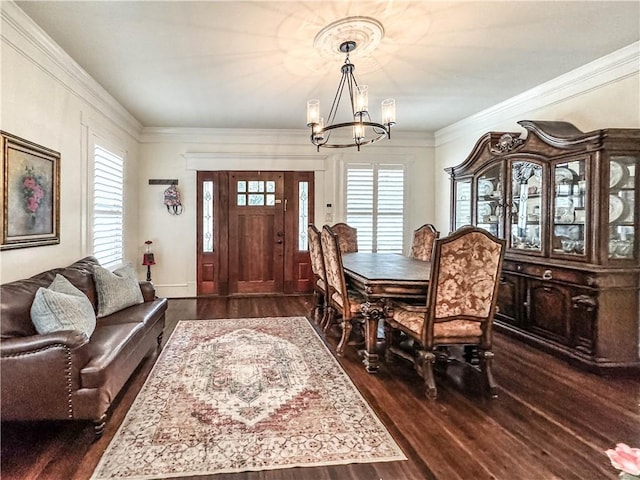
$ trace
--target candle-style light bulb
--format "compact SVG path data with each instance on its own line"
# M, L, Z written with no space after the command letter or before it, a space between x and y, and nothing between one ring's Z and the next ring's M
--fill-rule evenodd
M396 121L396 105L394 99L386 99L381 102L382 118L382 123L385 125L395 125Z
M355 113L364 113L368 112L368 85L361 85L356 87Z
M320 101L317 99L312 99L307 101L307 126L312 126L310 125L318 124L320 120Z

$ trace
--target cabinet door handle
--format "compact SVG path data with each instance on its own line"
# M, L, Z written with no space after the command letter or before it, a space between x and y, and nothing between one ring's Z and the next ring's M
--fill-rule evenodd
M542 279L546 280L550 280L553 278L551 270L545 270L543 274L542 275Z

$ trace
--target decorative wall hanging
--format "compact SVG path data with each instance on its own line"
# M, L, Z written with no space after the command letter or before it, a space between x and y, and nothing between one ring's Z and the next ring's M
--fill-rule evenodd
M2 239L1 250L40 246L60 243L59 227L60 223L59 201L60 197L60 153L5 132L0 132L0 138L2 149L2 183L3 187L1 219L2 229Z
M179 215L183 212L183 208L181 203L180 194L175 184L174 183L164 191L164 203L166 206L169 213L173 215Z

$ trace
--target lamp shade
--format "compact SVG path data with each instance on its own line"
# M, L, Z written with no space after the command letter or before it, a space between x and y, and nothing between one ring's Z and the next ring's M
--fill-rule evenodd
M143 260L142 265L148 266L151 265L155 265L154 254L152 253L144 253L143 256Z

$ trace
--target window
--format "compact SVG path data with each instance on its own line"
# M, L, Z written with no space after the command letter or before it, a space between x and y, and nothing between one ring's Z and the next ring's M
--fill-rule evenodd
M404 215L404 165L366 164L346 164L346 223L358 229L358 245L359 251L402 253L403 249Z
M107 268L115 266L123 262L123 206L124 184L124 158L98 145L94 146L93 203L93 232L92 236L93 246L93 255L97 258L101 265Z
M213 192L214 186L214 182L210 180L201 182L203 191L202 198L202 251L206 253L210 253L214 251L214 196Z
M298 250L303 251L308 251L308 236L307 227L309 223L309 181L299 181L298 184Z
M269 206L274 207L276 204L275 197L276 181L251 180L241 180L237 182L237 206Z

